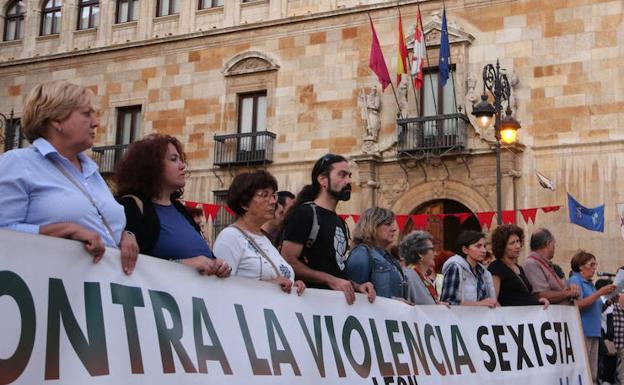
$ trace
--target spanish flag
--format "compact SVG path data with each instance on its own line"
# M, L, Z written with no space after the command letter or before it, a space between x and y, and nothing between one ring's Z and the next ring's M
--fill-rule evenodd
M397 66L397 84L401 83L402 75L407 73L407 67L408 51L405 42L402 24L402 19L399 13L398 32L398 39Z

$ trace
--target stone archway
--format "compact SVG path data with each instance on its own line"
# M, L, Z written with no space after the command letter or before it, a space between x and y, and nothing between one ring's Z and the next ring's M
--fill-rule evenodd
M436 258L437 269L441 268L443 262L454 253L456 240L460 233L465 230L473 230L480 231L481 227L476 217L472 216L462 222L452 215L438 217L437 214L447 214L467 212L477 213L478 212L493 211L492 207L486 198L472 187L456 181L437 181L425 183L414 187L403 194L393 205L394 212L398 214L429 214L428 222L425 228L434 238L434 245L438 254ZM409 220L404 229L404 234L411 231L413 225Z
M430 201L444 199L454 200L460 202L473 212L479 212L494 211L493 207L483 195L473 188L465 184L455 181L444 180L446 181L437 181L429 182L413 187L406 192L393 204L392 209L396 214L407 214L416 208Z

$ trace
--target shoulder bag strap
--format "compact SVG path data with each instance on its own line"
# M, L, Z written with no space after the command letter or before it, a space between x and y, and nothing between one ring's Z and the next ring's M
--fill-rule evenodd
M62 165L55 160L48 158L57 169L75 186L78 190L82 192L96 210L98 214L110 236L113 240L115 239L113 233L112 229L109 223L103 215L98 207L95 202L93 198L80 184Z
M236 229L250 242L250 243L262 257L268 261L274 270L277 275L278 276L282 276L282 275L277 267L270 257L268 257L268 256L249 234L247 234L244 230L237 226L233 224L229 226Z
M129 194L125 195L121 197L124 198L128 197L133 199L140 212L141 215L143 215L143 203L140 198L135 195Z
M533 255L530 255L529 258L534 260L539 264L545 268L551 276L557 282L561 289L562 291L565 287L565 285L562 281L556 274L556 273L553 268L542 260L538 258Z
M311 207L313 215L313 220L309 235L305 245L307 248L311 248L315 242L318 235L318 234L320 227L316 210L316 204L313 202L307 202L306 204L310 207Z

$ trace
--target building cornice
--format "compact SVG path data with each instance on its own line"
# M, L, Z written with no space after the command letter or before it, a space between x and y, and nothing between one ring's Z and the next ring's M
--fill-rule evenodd
M204 31L198 31L185 34L154 38L147 40L120 43L106 46L58 53L47 55L0 62L0 68L7 68L29 64L86 56L101 53L112 52L134 48L152 46L194 39L219 36L298 23L302 23L329 18L334 18L395 8L399 6L406 6L420 4L442 3L440 0L406 0L402 1L376 4L369 4L346 8L341 8L329 11L311 14L293 16L255 23L245 24ZM489 0L488 3L504 3L510 0Z

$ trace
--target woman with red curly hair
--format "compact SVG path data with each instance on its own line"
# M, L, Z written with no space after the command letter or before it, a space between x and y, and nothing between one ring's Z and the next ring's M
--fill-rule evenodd
M154 134L131 144L117 166L115 177L118 199L124 207L127 221L127 229L135 234L141 253L193 266L202 274L224 277L229 276L231 269L223 260L216 259L201 234L201 230L179 201L185 185L186 171L186 157L180 142L174 136Z

